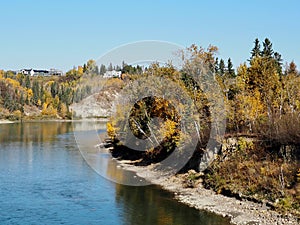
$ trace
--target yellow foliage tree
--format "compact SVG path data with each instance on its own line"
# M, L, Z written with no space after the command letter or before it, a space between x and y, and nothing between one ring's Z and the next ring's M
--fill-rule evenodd
M265 108L263 103L261 100L260 91L259 93L256 89L253 93L249 94L238 94L234 102L236 110L236 117L238 120L240 125L245 125L249 127L250 132L254 131L252 130L253 126L259 117L264 115L265 111Z
M15 110L13 113L13 117L14 115L15 119L20 120L22 116L22 114L20 110Z
M6 78L7 83L11 85L12 85L13 88L16 89L20 87L20 83L16 80L10 78Z
M177 122L167 119L163 124L163 125L160 130L161 136L171 141L174 141L177 145L178 143L180 138L178 134L177 136L176 134L179 130L178 129L178 122Z
M78 75L81 76L83 75L83 67L82 66L78 66L77 72L78 70Z
M33 93L32 89L28 88L30 89L26 89L27 94L27 98L30 103L32 96L33 98Z
M57 109L52 106L54 105L45 103L43 104L42 115L51 116L56 116L57 114Z
M109 122L106 124L107 128L107 133L109 137L113 140L115 139L116 135L116 130L112 124L112 123Z

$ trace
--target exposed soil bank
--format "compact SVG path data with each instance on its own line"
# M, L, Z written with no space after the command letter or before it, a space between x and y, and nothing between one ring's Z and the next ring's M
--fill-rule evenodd
M216 194L214 191L205 189L201 183L201 178L194 188L190 188L186 187L187 174L183 174L170 176L164 176L159 172L153 170L153 166L141 167L133 166L130 161L123 160L119 162L122 167L127 170L134 171L139 176L146 179L152 183L160 186L164 189L174 193L175 198L179 201L190 206L200 210L204 210L215 213L224 217L229 217L232 223L237 225L246 224L250 225L254 224L269 225L273 224L282 225L288 224L297 225L300 223L299 219L291 215L282 215L273 210L269 207L263 204L256 203L245 200L240 200L233 198L224 196L220 194Z

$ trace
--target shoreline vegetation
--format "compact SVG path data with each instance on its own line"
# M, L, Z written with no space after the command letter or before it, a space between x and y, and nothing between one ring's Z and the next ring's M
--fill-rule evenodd
M140 177L145 179L151 183L159 186L163 189L173 193L175 199L182 203L194 208L214 213L223 217L229 218L231 223L236 225L249 224L255 224L266 225L273 224L284 225L288 224L293 225L298 225L300 221L298 217L288 214L284 215L276 211L269 205L265 202L257 203L242 197L236 198L227 196L223 194L219 194L211 190L204 187L202 178L203 174L191 170L183 174L178 174L171 176L164 176L158 171L154 170L152 165L142 167L133 165L132 161L124 160L118 160L118 162L122 168L136 173ZM195 185L195 182L191 187L189 183L190 177L198 177ZM114 151L111 148L110 151Z
M230 58L225 66L225 60L216 58L217 47L211 45L206 49L193 45L182 52L183 66L179 71L170 64L163 66L154 63L141 74L125 74L123 81L118 87L122 92L122 103L116 106L116 112L107 125L107 132L113 144L112 156L117 159L129 161L137 172L146 170L145 174L141 173L141 178L150 173L148 169L161 163L175 152L177 159L186 157L187 146L193 146L194 151L174 178L160 182L164 188L172 190L171 186L179 180L177 193L193 192L195 196L188 194L177 198L194 206L201 205L200 198L195 190L206 193L216 193L217 199L220 195L233 197L218 201L218 205L226 205L226 201L239 201L238 199L253 202L253 209L259 213L252 213L249 222L258 220L265 224L298 224L300 216L300 92L300 75L294 62L284 65L280 54L274 51L270 40L266 38L262 44L256 39L249 59L234 70ZM202 159L207 159L210 153L215 160L201 168ZM132 104L129 100L137 96L149 95ZM207 143L216 143L216 149L206 149ZM224 209L217 209L229 216L235 215ZM186 184L181 187L180 177L186 177ZM178 91L182 91L179 98L172 98ZM152 181L160 180L159 172ZM225 123L225 135L220 131ZM200 208L209 208L209 202ZM263 217L270 212L269 220ZM222 112L226 119L219 118ZM262 204L265 211L259 210ZM156 97L150 94L156 92ZM172 165L178 165L175 160ZM191 175L189 171L196 171ZM214 196L210 201L214 202ZM213 131L214 137L210 136ZM287 220L281 219L286 216ZM242 215L252 212L248 211Z

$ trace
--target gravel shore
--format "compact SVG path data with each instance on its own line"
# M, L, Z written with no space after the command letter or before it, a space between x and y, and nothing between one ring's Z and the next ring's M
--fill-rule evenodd
M164 176L153 168L153 166L141 167L131 165L128 161L119 161L120 164L124 169L136 172L137 175L148 180L150 182L160 186L164 189L173 193L175 197L178 201L200 210L205 210L231 219L231 223L239 225L245 224L252 225L256 224L263 225L285 225L287 224L296 225L300 224L300 219L291 215L282 215L271 209L267 205L252 202L245 200L239 200L235 198L228 197L218 194L211 190L205 189L199 181L193 188L186 187L185 183L187 174L183 174L170 176Z

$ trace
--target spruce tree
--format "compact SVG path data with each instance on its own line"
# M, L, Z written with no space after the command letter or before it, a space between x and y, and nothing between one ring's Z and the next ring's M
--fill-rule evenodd
M282 61L283 61L281 57L281 56L282 55L277 52L274 53L274 58L278 73L280 74L278 75L282 75Z
M235 71L234 71L232 62L230 58L229 57L227 64L227 73L228 73L230 77L235 77Z
M218 56L215 60L215 68L214 69L216 74L220 73L219 72L219 67Z
M95 69L95 71L94 71L96 75L99 75L100 74L99 69L99 68L96 64Z
M30 78L29 75L26 75L25 83L25 87L29 89L31 86Z
M106 71L106 69L105 65L101 64L100 69L100 75L104 75Z
M112 63L110 63L107 69L107 71L112 71L113 70L113 66Z
M251 52L251 56L250 60L255 57L261 56L261 49L260 51L261 46L258 38L256 38L254 42L254 47Z
M39 99L40 99L40 87L38 82L36 81L34 81L32 87L33 94L33 98L31 99L33 99L33 103L36 104L37 104Z
M225 64L223 59L221 59L219 65L219 73L222 77L224 75L225 71Z
M263 47L262 56L268 58L272 58L273 56L274 50L273 52L272 45L271 41L270 41L267 37L263 43Z

